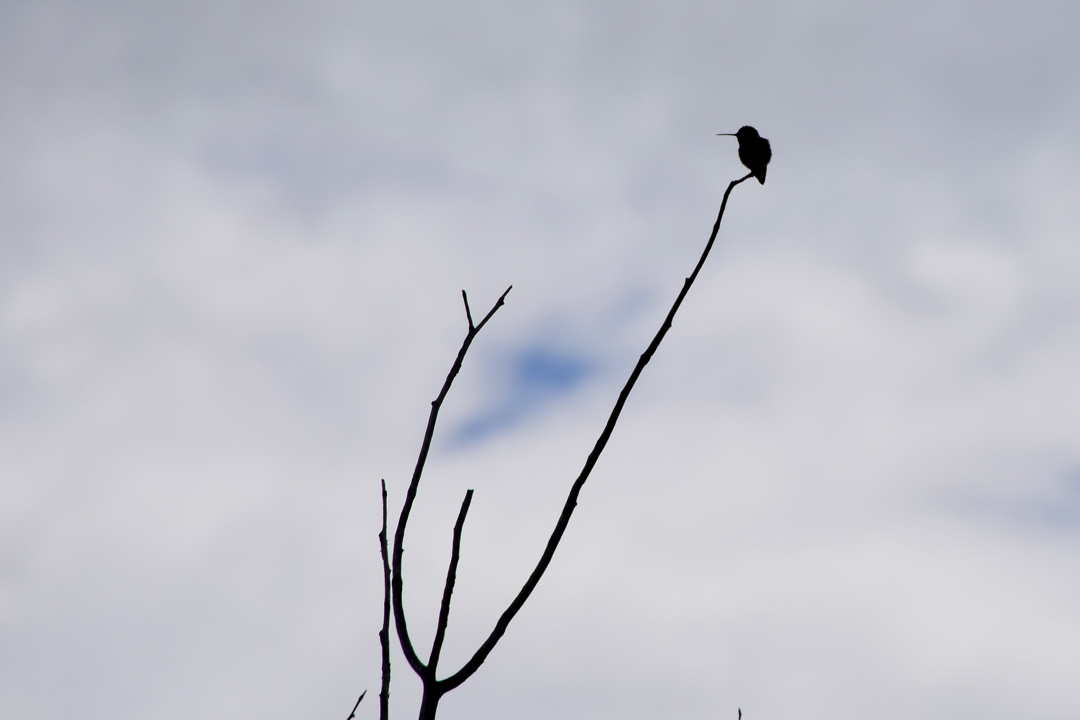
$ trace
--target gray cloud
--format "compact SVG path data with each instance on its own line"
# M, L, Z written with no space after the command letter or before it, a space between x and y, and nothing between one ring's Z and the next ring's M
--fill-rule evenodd
M1075 718L1080 639L1076 469L1080 464L1080 293L1077 9L1067 3L624 3L438 4L37 2L0 8L0 605L0 716L117 718L333 716L378 682L378 478L400 502L428 409L463 333L460 288L481 308L514 283L507 305L480 338L451 398L411 530L406 574L414 632L430 638L455 506L468 486L476 489L444 663L463 662L526 575L618 389L700 251L726 182L741 173L729 132L751 122L774 142L768 185L737 188L715 253L630 402L550 572L485 668L442 703L452 717L701 717L743 710L753 717ZM451 442L454 429L512 408L515 421L465 447ZM415 712L417 685L397 658L394 714ZM590 367L563 383L528 371L529 356L549 370Z

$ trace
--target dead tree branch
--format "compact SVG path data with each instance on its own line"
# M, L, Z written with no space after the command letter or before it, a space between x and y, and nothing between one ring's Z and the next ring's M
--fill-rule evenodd
M365 696L367 691L366 690L361 693L351 713L346 720L353 720L359 705Z
M391 570L389 562L387 530L387 495L385 479L381 481L382 513L382 527L379 535L381 556L383 567L384 593L383 620L379 636L382 655L382 663L380 699L380 720L389 720L389 703L391 668L389 630L391 611Z
M469 489L466 493L454 528L452 546L452 554L446 578L438 622L432 648L427 667L429 672L434 675L439 659L447 627L452 594L456 580L456 573L460 555L460 541L463 527L473 494L473 490Z
M409 636L403 605L403 581L401 571L405 531L429 451L435 427L442 404L454 380L460 371L465 356L475 337L504 303L512 285L499 298L491 309L478 324L474 325L467 297L463 290L463 296L469 328L462 345L439 394L433 402L420 452L395 531L392 561L391 595L395 625L403 653L410 666L424 682L424 707L430 706L431 718L441 693L437 692L437 682L434 675L434 667L429 674L427 666L419 659ZM464 523L464 516L471 498L471 490L463 506L459 522ZM444 595L444 606L447 613L449 609L449 593ZM455 528L455 546L460 540L460 528ZM437 647L433 647L433 655L437 661L437 649L442 646L440 639ZM456 572L456 558L452 560L452 571ZM448 582L452 590L452 579L448 575Z
M500 639L513 618L524 604L548 567L576 507L579 494L610 438L625 403L639 376L659 346L671 326L674 317L705 262L714 244L730 193L736 185L752 177L753 173L731 182L724 194L721 206L709 240L698 262L690 276L686 278L683 286L655 337L640 358L623 388L600 435L588 457L582 470L572 486L560 516L538 563L520 591L499 619L490 635L466 664L456 673L440 682L447 692L462 683L477 670Z
M508 289L478 325L474 326L466 293L462 292L469 329L456 359L432 408L419 456L407 493L395 533L392 574L392 600L396 629L405 657L425 685L419 720L433 720L441 697L467 680L483 663L505 632L511 621L527 600L547 569L570 521L581 491L609 440L628 397L639 377L671 327L674 317L703 266L714 244L730 194L735 186L752 177L751 173L730 183L726 190L710 237L696 265L684 284L658 331L638 361L621 391L601 433L570 490L562 511L537 564L519 592L499 618L493 630L469 660L457 672L442 680L436 679L436 668L444 639L460 551L460 535L472 496L472 489L467 492L454 529L453 546L432 653L426 666L419 658L409 638L402 600L403 580L401 574L404 535L428 453L440 408L475 336L504 302Z

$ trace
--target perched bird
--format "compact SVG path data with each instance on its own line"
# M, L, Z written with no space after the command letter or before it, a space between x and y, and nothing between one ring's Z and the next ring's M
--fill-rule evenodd
M739 157L741 161L761 184L765 182L767 166L771 159L771 148L768 140L761 137L756 129L750 126L744 126L736 133L731 134L727 133L717 135L732 136L737 137L739 144Z

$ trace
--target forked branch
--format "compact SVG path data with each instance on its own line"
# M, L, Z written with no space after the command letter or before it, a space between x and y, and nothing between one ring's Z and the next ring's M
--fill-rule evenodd
M395 531L392 561L392 603L396 629L406 660L417 674L424 678L426 666L419 658L409 637L402 599L403 582L401 572L404 537L408 521L429 451L438 415L444 400L453 382L460 370L465 356L475 337L500 307L504 305L506 295L511 291L511 285L498 299L479 324L474 325L467 298L463 290L463 296L469 328L461 347L437 398L433 401L422 445Z
M639 377L671 327L674 317L708 257L714 244L730 194L735 186L752 177L751 173L730 183L726 190L709 239L692 273L685 280L682 288L653 339L639 359L622 390L601 433L570 490L561 513L537 564L519 592L499 618L493 630L469 660L454 674L442 680L436 678L435 673L444 638L459 557L461 532L472 494L469 489L462 505L454 531L453 548L432 652L427 666L419 659L409 638L403 607L401 566L405 531L429 449L439 411L449 389L475 336L504 302L508 289L478 325L474 326L467 296L463 290L463 297L469 329L458 355L432 408L420 453L395 532L392 574L392 592L393 610L398 636L407 661L425 684L419 720L433 719L441 696L463 683L481 666L505 632L511 621L527 600L547 569L570 521L581 491L609 440L628 397Z
M510 622L527 600L548 567L559 544L576 506L579 494L611 436L625 403L639 376L657 349L670 328L674 317L705 262L714 244L729 196L734 187L752 177L752 173L730 183L724 194L721 206L709 239L698 262L690 276L685 279L683 287L673 304L659 330L639 360L623 388L601 433L569 493L560 516L538 563L518 594L500 617L490 635L466 664L458 672L439 682L444 693L460 685L480 667L504 633Z

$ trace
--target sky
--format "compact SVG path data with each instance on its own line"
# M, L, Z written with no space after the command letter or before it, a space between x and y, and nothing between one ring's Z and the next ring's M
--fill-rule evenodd
M506 303L478 336L444 408L405 544L405 606L420 655L430 646L458 503L473 488L441 676L468 660L529 573L618 393L704 247L727 182L742 176L735 139L715 136L751 124L773 143L768 181L735 188L714 251L627 405L548 572L484 667L440 703L440 719L603 720L789 719L1074 720L1080 710L1080 275L1080 5L1063 1L567 2L109 1L0 3L0 717L16 719L343 718L366 687L357 718L376 718L382 597L379 480L385 478L396 518L434 399L467 329L461 290L479 316L512 284ZM421 687L395 646L391 716L415 716Z

